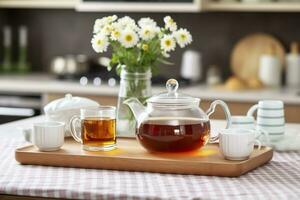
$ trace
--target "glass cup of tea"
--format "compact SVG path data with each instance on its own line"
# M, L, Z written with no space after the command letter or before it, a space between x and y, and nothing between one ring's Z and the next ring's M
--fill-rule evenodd
M82 144L82 149L89 151L107 151L112 150L116 148L116 108L112 106L100 106L96 108L88 108L80 110L80 116L74 115L70 121L71 133L72 137L78 142Z

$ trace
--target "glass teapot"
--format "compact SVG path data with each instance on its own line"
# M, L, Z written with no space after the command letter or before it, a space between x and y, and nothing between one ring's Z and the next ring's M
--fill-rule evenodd
M224 110L227 122L227 129L230 124L230 112L226 103L220 100L213 101L209 109L205 112L199 108L200 99L184 95L176 92L179 86L177 81L174 79L169 79L166 84L167 92L152 97L147 100L147 106L145 107L139 101L137 98L131 98L123 102L128 105L132 111L137 122L136 137L143 147L150 151L158 151L175 152L195 150L205 145L209 141L215 139L210 137L210 122L209 117L214 111L216 106L220 105Z

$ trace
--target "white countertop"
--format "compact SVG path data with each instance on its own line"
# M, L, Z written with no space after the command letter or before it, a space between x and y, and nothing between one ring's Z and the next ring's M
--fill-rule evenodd
M96 86L92 84L82 85L76 82L57 80L48 75L42 74L33 74L35 75L17 76L0 76L0 92L30 93L71 93L81 95L93 95L116 96L118 95L118 86L112 87L104 84L100 86ZM286 88L274 89L249 90L239 91L227 91L218 89L210 88L205 85L194 85L180 88L180 92L196 97L208 100L221 99L226 101L249 102L255 102L261 99L277 99L289 104L300 104L300 95L297 95L300 89L290 89ZM155 94L164 91L164 87L153 86L152 93Z

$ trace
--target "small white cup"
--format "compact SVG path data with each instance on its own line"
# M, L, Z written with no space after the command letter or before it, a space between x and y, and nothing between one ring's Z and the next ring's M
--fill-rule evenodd
M225 159L232 160L245 160L249 158L254 149L254 146L255 142L258 146L258 149L262 148L261 147L261 142L255 138L257 130L244 129L240 129L230 128L228 129L222 129L219 133L219 148Z
M26 141L31 143L37 147L40 151L56 151L60 149L64 142L65 127L65 123L61 122L52 122L48 121L50 122L45 122L37 123L33 124L33 129L23 129L23 133Z
M253 116L235 115L233 116L231 116L231 123L230 128L244 129L257 130L256 133L256 139L259 139L264 145L268 145L270 144L269 133L263 129L260 129L262 128L256 126L256 124L255 120Z
M253 116L233 115L235 116L231 116L231 123L230 128L234 128L249 129L255 129L255 120Z

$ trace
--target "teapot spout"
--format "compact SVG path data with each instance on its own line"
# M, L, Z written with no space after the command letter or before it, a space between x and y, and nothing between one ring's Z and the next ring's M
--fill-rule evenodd
M136 98L130 98L126 100L123 103L129 106L129 107L133 113L134 116L137 122L139 122L142 117L146 112L146 109L142 103Z

